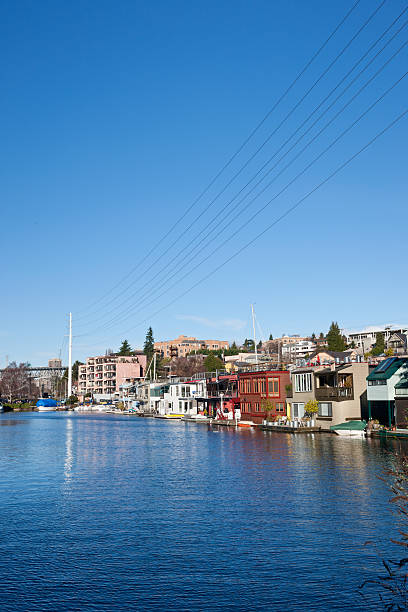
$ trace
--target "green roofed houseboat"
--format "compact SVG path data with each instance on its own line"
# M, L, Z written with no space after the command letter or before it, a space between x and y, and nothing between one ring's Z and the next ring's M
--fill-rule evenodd
M405 412L408 407L408 358L391 357L381 361L378 365L367 377L368 418L378 420L380 424L390 428L394 426L404 428L408 427L408 419L405 415Z

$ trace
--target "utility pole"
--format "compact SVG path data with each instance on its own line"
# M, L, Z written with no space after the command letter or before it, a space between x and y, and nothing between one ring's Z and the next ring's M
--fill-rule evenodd
M156 382L156 361L157 355L155 351L154 356L154 367L153 382Z
M253 304L251 304L252 317L253 327L253 335L255 351L255 357L256 365L258 365L258 356L256 340L255 320L255 317Z
M68 367L68 398L70 398L72 394L72 314L70 311L69 316L69 351L68 362L69 360Z

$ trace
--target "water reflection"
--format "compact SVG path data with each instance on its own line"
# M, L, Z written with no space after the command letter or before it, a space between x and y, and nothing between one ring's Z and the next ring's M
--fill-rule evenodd
M13 426L18 425L27 424L27 421L23 420L15 419L6 419L0 418L0 426Z
M71 418L67 418L66 421L65 449L64 473L65 485L68 486L70 482L73 463L73 422Z

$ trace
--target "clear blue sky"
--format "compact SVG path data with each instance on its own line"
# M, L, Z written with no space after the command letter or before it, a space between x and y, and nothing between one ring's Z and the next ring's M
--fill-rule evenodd
M190 230L186 229L279 123L381 2L362 0L335 36L234 162L165 241L161 238L187 208L275 102L354 3L317 0L127 2L99 1L2 2L0 9L1 117L2 289L0 329L0 358L42 364L60 350L69 310L74 312L74 359L118 346L125 336L134 347L141 346L149 323L157 340L181 334L241 340L250 334L250 305L253 301L264 334L325 332L333 319L347 328L406 321L405 245L407 226L407 118L248 249L191 292L167 305L256 235L403 111L408 99L408 77L252 223L250 214L266 203L407 70L407 46L292 165L237 219L215 221L220 237L199 244L199 232L277 150L404 8L402 0L388 0L317 86L255 158ZM279 167L271 179L408 38L405 27ZM178 284L161 297L151 292L172 273ZM353 77L404 22L403 16L354 72ZM179 279L218 245L220 249L186 278ZM176 244L146 275L146 268L176 240ZM125 282L103 298L134 266L140 266ZM194 250L190 247L165 267L191 239ZM243 222L244 228L232 241L227 239ZM144 254L154 247L154 254L141 265Z

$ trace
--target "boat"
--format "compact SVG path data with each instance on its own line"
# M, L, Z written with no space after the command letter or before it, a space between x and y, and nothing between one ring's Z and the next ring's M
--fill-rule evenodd
M249 428L254 426L255 424L251 421L245 421L240 420L242 421L238 421L238 427L245 427Z
M53 399L49 398L41 398L37 401L36 405L37 409L39 412L48 411L56 411L57 409L57 401Z
M332 426L331 425L330 430L336 434L342 436L360 437L364 437L365 433L366 425L367 425L366 421L360 420L352 420Z

